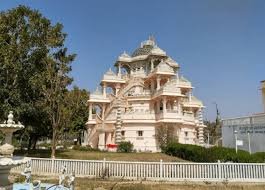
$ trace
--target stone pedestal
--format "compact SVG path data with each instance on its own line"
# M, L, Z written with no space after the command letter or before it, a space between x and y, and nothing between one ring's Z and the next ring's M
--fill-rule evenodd
M8 186L12 186L10 182L8 177L10 172L11 168L10 166L1 166L0 174L0 190L2 190L1 188L8 187Z
M13 190L13 185L11 183L10 185L5 186L1 186L0 184L0 190Z

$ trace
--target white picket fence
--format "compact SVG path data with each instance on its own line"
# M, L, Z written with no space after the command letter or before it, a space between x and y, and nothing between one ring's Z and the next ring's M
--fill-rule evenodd
M68 173L75 172L76 176L85 177L108 177L141 180L149 180L172 181L226 181L249 182L265 182L265 163L208 163L164 162L162 160L159 162L137 162L117 161L97 160L81 160L59 159L37 158L31 158L32 173L40 175L59 175L61 169L65 164ZM20 166L12 169L12 172L22 172L25 165Z

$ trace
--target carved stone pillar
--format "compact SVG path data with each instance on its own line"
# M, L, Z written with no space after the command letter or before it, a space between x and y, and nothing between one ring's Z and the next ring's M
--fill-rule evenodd
M157 90L161 89L160 88L160 84L161 78L159 77L157 77L156 81L157 79L156 83L157 81Z
M99 134L99 140L98 147L100 150L104 150L105 148L105 132L104 131L100 131Z
M177 84L179 81L179 72L177 70L176 74Z
M118 67L118 76L121 76L121 64L119 62Z
M189 97L189 102L191 102L192 95L192 91L190 90L188 95Z
M120 89L120 84L117 84L115 87L115 95L117 96Z
M112 144L111 133L110 131L109 133L105 134L107 135L106 140L106 144Z
M163 96L163 113L165 114L167 112L167 108L166 107L167 101L166 96Z
M151 59L151 71L153 71L154 67L154 61L155 60Z
M104 120L105 114L105 104L103 104L102 107L102 112L101 116L102 120Z
M89 120L92 120L92 111L93 103L89 103Z
M154 82L151 78L151 92L155 91L154 90Z
M177 103L177 105L178 113L181 114L181 109L180 100L178 98Z
M160 113L160 100L159 100L157 101L156 102L156 113Z
M102 93L105 98L106 96L106 83L103 83L102 91L103 89Z

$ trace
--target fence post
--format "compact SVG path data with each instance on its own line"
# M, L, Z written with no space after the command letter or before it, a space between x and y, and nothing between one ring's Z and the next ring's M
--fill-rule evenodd
M51 161L52 161L51 168L51 174L55 173L54 172L54 158L52 158Z
M106 158L104 158L103 161L103 171L105 171L106 167Z
M102 174L101 174L103 178L105 178L106 172L106 158L104 158L103 161Z
M221 181L222 176L221 175L221 163L219 159L218 162L218 177Z
M159 176L162 181L163 175L163 160L161 158L160 163L160 176Z

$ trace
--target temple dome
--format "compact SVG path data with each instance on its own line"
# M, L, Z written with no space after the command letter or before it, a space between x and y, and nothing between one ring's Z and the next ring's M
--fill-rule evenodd
M133 52L132 57L134 57L144 55L149 55L151 52L153 48L153 46L149 45L143 45L143 46L138 48Z
M142 42L140 47L135 50L132 55L132 57L137 57L137 56L153 54L166 55L166 53L156 45L156 44L153 37L149 37L149 39L145 41Z
M155 45L151 51L151 54L160 55L166 55L166 52L164 51L156 45Z

